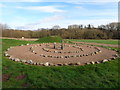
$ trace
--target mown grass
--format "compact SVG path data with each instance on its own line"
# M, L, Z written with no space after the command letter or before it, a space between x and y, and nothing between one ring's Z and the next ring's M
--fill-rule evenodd
M118 43L119 45L118 40L89 40L83 39L85 40L72 39L68 40L70 39L66 39L69 41L73 41L84 42L92 43L96 43L109 44L118 45Z
M117 59L109 62L107 62L100 64L93 65L77 66L71 66L53 67L49 67L37 66L27 65L9 60L6 57L2 56L3 66L3 75L6 75L4 74L10 75L10 77L7 81L3 81L3 88L20 88L24 87L29 88L117 88L119 87L118 82L118 62L120 58ZM17 40L3 39L3 51L2 49L3 53L8 47L22 44L33 43L37 43L33 41L23 41ZM17 80L16 77L20 75L26 75L26 78L25 78L21 80Z

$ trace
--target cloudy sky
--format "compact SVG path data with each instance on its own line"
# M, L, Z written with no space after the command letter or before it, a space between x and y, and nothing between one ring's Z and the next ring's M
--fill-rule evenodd
M51 28L55 25L60 25L58 26L66 28L69 26L67 25L76 24L82 24L84 25L91 24L95 26L97 26L103 24L107 24L113 22L117 22L118 20L118 0L104 0L100 1L96 0L87 0L83 2L83 0L43 0L4 0L0 0L0 23L4 23L8 24L11 28L15 29L22 29L26 30L28 29L32 30L40 28Z

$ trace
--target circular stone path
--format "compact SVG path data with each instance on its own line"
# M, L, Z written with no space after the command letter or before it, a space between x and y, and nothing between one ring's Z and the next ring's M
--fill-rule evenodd
M41 44L30 44L18 46L12 47L7 49L6 53L5 51L5 56L8 56L9 59L15 61L17 61L29 64L37 65L50 66L48 65L52 66L73 65L78 65L93 64L97 63L98 64L102 62L104 62L109 61L118 57L117 52L112 50L107 49L99 47L87 45L67 44L67 43L63 45L65 45L64 50L61 50L60 43L57 43L56 46L58 48L54 49L53 43L45 43Z

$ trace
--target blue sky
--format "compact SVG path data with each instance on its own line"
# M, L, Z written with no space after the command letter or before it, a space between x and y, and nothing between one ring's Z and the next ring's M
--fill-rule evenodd
M83 2L80 0L73 1L73 0L66 1L64 0L58 0L57 2L54 0L46 0L46 2L45 2L41 0L18 0L20 1L11 0L13 1L7 0L8 2L3 1L5 0L1 0L0 5L0 23L4 23L8 24L11 28L15 29L15 28L19 29L23 29L25 30L29 29L33 30L39 28L51 28L55 25L59 25L61 27L67 28L68 25L75 24L82 24L84 25L91 24L95 26L97 26L103 24L107 24L113 22L117 22L118 20L118 2L114 0L105 0L101 2L96 0L88 0L88 2Z

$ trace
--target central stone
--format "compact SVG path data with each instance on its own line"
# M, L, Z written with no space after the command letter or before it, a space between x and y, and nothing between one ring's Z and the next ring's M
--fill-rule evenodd
M60 49L63 50L64 50L64 41L62 40L61 42ZM54 49L58 49L57 46L56 42L54 42L53 47L54 45Z

